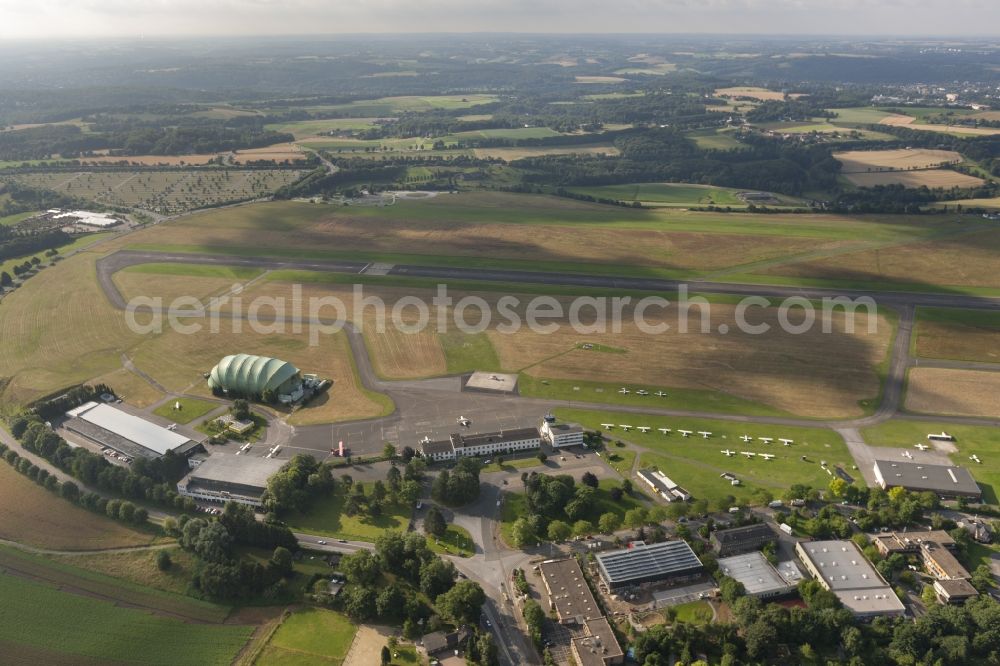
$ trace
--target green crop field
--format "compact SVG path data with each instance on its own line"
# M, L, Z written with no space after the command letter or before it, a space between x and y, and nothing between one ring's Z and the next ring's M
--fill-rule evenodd
M570 188L571 192L600 198L613 199L628 202L640 202L644 205L653 206L704 206L711 205L722 206L745 207L746 203L736 196L738 189L670 183L638 183L634 184L599 186L580 188Z
M156 616L143 611L120 608L109 602L59 591L47 585L7 575L0 575L0 639L15 656L20 645L30 650L41 649L68 663L74 658L121 663L205 666L212 664L229 664L250 636L251 626L190 624L176 619Z
M842 124L879 124L879 122L893 114L873 107L858 107L856 108L843 108L829 109L830 112L837 114L831 122Z
M171 420L179 424L187 424L221 407L219 403L191 398L177 398L169 400L155 410L154 414ZM179 403L180 409L175 409Z
M293 530L352 540L372 542L378 536L386 530L405 530L411 515L411 509L400 504L385 504L379 517L370 517L362 515L349 516L343 511L346 500L343 484L339 484L333 496L317 501L308 512L289 515L286 520ZM371 484L360 484L369 489Z
M981 310L918 308L917 315L916 335L913 345L914 354L920 358L947 359L977 362L1000 363L1000 313Z
M861 431L866 443L873 446L912 448L918 443L931 445L926 436L930 433L946 432L957 438L953 445L957 452L948 454L953 463L968 468L982 489L984 501L996 504L1000 495L1000 429L983 426L971 426L931 421L913 421L891 420L877 426L866 428ZM969 459L975 454L981 462L977 463Z
M255 663L258 666L269 666L295 664L313 664L322 663L341 664L352 644L357 627L340 613L318 608L307 608L295 612L285 619L272 637Z
M850 475L860 479L860 474L853 470L854 463L840 435L828 429L764 425L675 417L667 417L561 408L555 412L563 420L582 423L587 429L600 431L611 440L619 440L641 447L640 466L657 466L674 481L692 493L693 498L717 501L731 494L738 499L749 499L758 488L777 496L792 484L801 483L823 490L832 477L821 469L820 462L825 460L829 466L840 466ZM741 486L733 486L719 475L728 471L741 480ZM617 425L650 426L651 432L624 431ZM742 451L771 454L777 457L771 460L740 455ZM795 443L785 448L776 438L792 438ZM695 432L687 439L677 433L680 428ZM697 431L713 432L709 439L703 439ZM671 428L672 432L666 435L656 430L661 427ZM600 423L617 424L612 430L605 430ZM613 443L602 456L619 450ZM759 437L774 437L773 443L760 442ZM745 434L754 440L746 444L739 438ZM734 451L736 455L730 457L723 454L723 450Z
M550 137L561 136L560 133L547 127L533 127L529 128L506 128L479 130L455 133L445 139L446 143L450 141L461 141L464 139L473 139L482 138L489 139L493 138L512 139L525 139L546 138Z
M177 213L233 201L251 199L268 195L280 187L292 183L303 175L305 171L289 169L247 170L231 169L191 169L193 170L148 171L82 172L36 173L19 175L14 178L23 184L75 196L109 206L134 207L166 214Z
M736 139L733 131L725 130L708 129L706 130L696 130L685 133L686 136L694 141L699 148L710 150L746 149L747 145L742 143Z

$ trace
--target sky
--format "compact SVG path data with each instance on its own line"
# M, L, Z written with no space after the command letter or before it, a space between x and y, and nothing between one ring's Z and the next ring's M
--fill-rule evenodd
M446 32L647 33L812 34L860 35L1000 35L1000 0L949 0L945 3L929 0L861 0L0 0L0 39L87 37L143 37L172 36Z

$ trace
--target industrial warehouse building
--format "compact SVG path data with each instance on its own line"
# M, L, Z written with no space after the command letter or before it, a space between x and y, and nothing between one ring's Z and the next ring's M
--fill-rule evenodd
M156 459L170 452L186 457L201 447L200 443L109 404L89 402L66 413L68 419L63 425L67 430L105 448L110 449L129 459L141 458Z
M876 460L874 466L876 482L881 488L902 487L912 492L931 491L946 497L966 497L980 500L982 492L968 470L963 467L923 463Z
M872 542L880 554L885 557L898 553L910 554L918 552L921 544L927 542L932 542L949 549L953 550L956 546L954 539L946 532L942 530L929 530L927 531L897 532L878 534L871 537Z
M718 559L719 570L724 574L743 584L747 595L762 599L770 599L793 594L797 591L797 585L802 576L801 572L793 562L789 561L780 563L775 567L759 551Z
M422 455L434 461L449 460L467 456L485 456L537 449L541 444L540 432L535 428L521 428L510 430L470 435L451 434L448 440L433 441L426 439L420 443Z
M903 616L905 608L892 589L854 543L848 540L800 542L796 544L796 553L809 573L826 589L834 593L845 607L860 619L870 619L877 616Z
M256 457L221 454L213 454L202 461L177 484L178 494L198 500L224 503L232 501L257 507L262 506L262 496L266 489L268 479L279 470L287 462L274 458Z
M272 392L281 403L293 403L301 400L304 395L303 379L301 373L294 365L282 360L266 357L244 354L225 356L209 373L208 386L214 391L248 397L261 396L266 392Z
M624 663L624 654L607 619L603 618L595 620L590 620L585 623L585 636L573 639L571 643L571 651L578 666L611 666Z
M597 554L596 559L599 571L603 580L611 591L647 583L664 582L679 582L700 576L703 571L703 565L687 543L681 540L673 540L648 545L641 541L632 542L628 548Z

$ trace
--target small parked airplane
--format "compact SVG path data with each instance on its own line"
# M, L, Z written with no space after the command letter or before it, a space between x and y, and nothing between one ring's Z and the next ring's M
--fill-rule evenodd
M667 397L667 394L661 390L662 391L657 391L657 392L653 394L658 397Z
M457 419L457 423L458 423L463 426L467 427L471 425L472 421L463 415Z
M919 443L915 445L915 449L916 448L921 451L925 451L929 449L930 447L921 443Z
M599 424L607 430L609 430L613 429L614 425L615 424L608 423Z
M722 450L719 452L728 457L734 456L736 452L731 450L725 449L727 450Z
M974 454L969 457L969 459L978 464L982 464L982 462L976 454Z
M619 424L619 427L623 429L623 430L627 432L633 427L632 425L624 424Z
M902 454L902 456L908 458L908 459L912 459L912 454L908 451L903 451Z
M768 437L758 437L759 440L765 443L772 443L774 440L774 438Z
M645 396L649 395L649 392L645 390L640 390L636 391L637 395L644 396Z
M636 429L643 433L647 433L652 428L645 426L640 426Z
M760 457L766 460L770 460L776 457L775 456L774 454L760 454Z
M627 388L623 387L617 392L624 395L630 393L630 392Z
M757 454L753 452L745 451L741 451L740 453L748 458L748 459L756 456Z
M702 435L703 439L708 439L712 434L712 432L708 431L698 431L698 434Z
M679 429L677 432L678 432L684 437L689 437L692 433L693 435L693 431Z
M779 438L778 442L781 442L784 446L788 446L792 444L795 440L784 438Z
M740 438L744 443L748 443L752 441L753 437L745 434L740 437Z
M659 431L665 435L671 432L671 429L669 428L658 428Z

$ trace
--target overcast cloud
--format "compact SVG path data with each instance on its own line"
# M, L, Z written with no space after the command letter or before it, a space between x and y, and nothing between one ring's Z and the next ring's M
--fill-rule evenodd
M945 3L919 0L671 0L0 0L0 38L23 38L85 36L235 35L403 32L590 32L820 34L995 35L1000 33L1000 0L949 0Z

